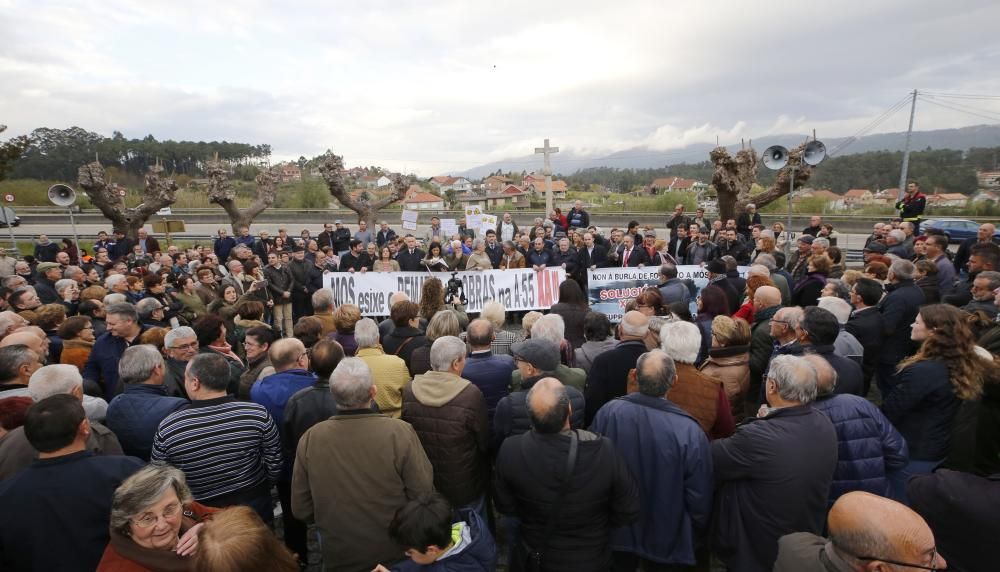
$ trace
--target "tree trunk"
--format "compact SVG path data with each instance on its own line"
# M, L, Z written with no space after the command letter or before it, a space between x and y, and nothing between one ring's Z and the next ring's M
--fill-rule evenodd
M331 195L343 206L357 213L358 221L364 220L370 229L376 229L376 218L379 211L387 206L404 198L410 183L400 175L394 175L392 182L393 190L390 195L377 201L373 202L361 199L354 199L347 190L342 173L344 167L342 157L331 153L321 161L319 169L326 183Z
M112 224L114 232L121 231L131 240L137 240L137 233L154 213L161 209L171 205L176 201L177 186L173 179L162 179L159 174L164 170L159 164L150 167L145 179L145 186L142 197L143 202L135 208L126 208L124 200L124 188L114 184L108 185L105 178L105 171L99 162L94 162L78 168L78 183L90 200Z
M255 199L247 209L239 209L236 202L236 193L228 179L227 165L217 159L207 162L206 169L209 180L208 200L222 207L230 218L233 235L239 236L239 229L244 226L249 228L255 218L274 203L276 195L277 174L274 169L262 171L256 177L257 186Z
M751 195L750 191L759 169L759 161L756 153L752 147L738 151L734 157L723 147L718 147L710 153L710 158L716 168L711 182L718 196L719 216L721 220L735 219L741 213L745 211L746 205L753 203L760 208L775 201L789 193L790 174L794 171L794 189L801 188L812 176L812 167L801 162L801 156L804 144L790 150L788 164L778 171L775 183L764 192L756 195Z

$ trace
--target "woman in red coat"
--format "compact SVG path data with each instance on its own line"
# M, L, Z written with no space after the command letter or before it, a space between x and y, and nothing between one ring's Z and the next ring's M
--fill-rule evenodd
M168 465L148 465L124 481L115 492L112 503L110 539L98 568L98 572L168 572L192 569L193 557L198 547L198 535L203 523L216 509L204 506L194 501L181 471Z

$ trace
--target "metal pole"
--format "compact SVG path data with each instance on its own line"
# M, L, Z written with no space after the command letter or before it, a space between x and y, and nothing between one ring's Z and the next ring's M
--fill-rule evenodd
M8 219L7 212L7 207L3 206L0 206L0 211L2 211L4 221L8 229L12 243L12 247L15 253L15 260L19 254L17 243L10 220Z
M68 210L70 220L73 232L74 239L74 243L76 247L77 253L77 264L82 266L82 254L79 243L77 231L75 224L75 220L73 216L72 208L70 207L66 210Z
M914 121L915 111L915 106L918 93L916 89L912 92L911 112L909 120L909 125L906 137L900 178L899 183L899 195L897 200L902 200L906 190L908 165L910 152L910 144Z
M794 189L794 177L797 166L790 165L789 167L790 177L788 199L788 205L787 220L786 235L785 250L786 258L791 254L791 239L792 217L792 197Z

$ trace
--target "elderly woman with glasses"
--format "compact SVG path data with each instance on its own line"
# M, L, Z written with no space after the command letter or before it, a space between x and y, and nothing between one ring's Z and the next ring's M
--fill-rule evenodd
M114 493L110 519L110 540L97 571L144 571L163 572L189 569L193 556L198 549L199 533L204 521L217 510L195 502L180 470L164 464L153 464L143 468L123 482Z

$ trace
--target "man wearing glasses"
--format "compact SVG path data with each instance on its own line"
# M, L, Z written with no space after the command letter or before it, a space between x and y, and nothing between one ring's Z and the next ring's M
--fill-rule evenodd
M947 561L937 552L934 536L929 526L920 515L898 502L865 492L851 492L841 497L832 507L827 517L830 540L810 533L802 532L786 535L779 540L779 552L774 568L775 572L809 571L850 572L877 570L947 570Z

